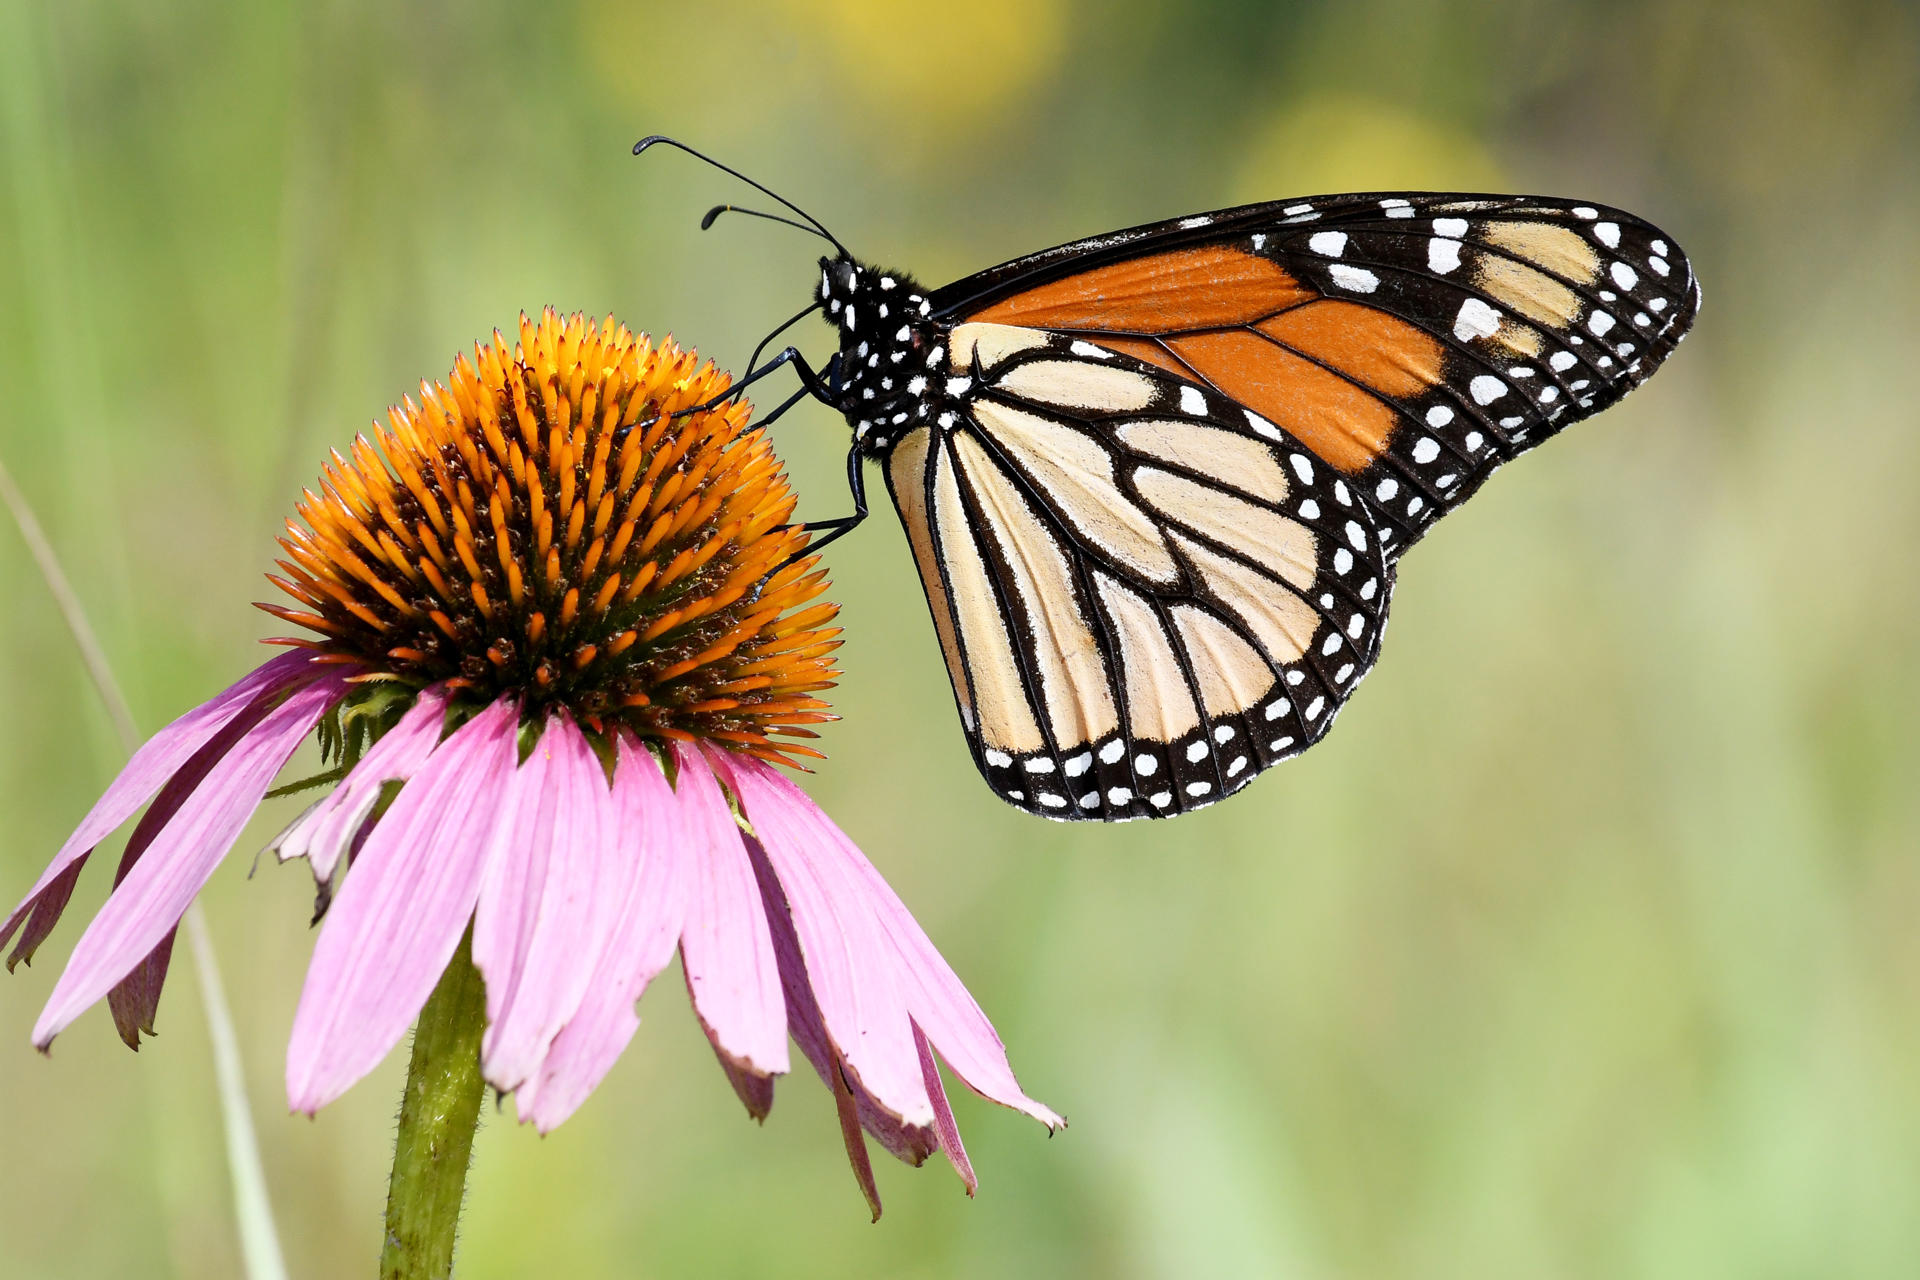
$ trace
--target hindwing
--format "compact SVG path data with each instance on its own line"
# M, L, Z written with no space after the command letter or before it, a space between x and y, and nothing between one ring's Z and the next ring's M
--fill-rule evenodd
M1374 510L1352 481L1271 420L1209 386L1095 342L1016 325L971 321L949 332L950 369L965 388L952 411L904 433L886 457L886 477L921 575L974 759L996 794L1046 817L1115 820L1169 815L1210 804L1320 738L1376 656L1393 578Z

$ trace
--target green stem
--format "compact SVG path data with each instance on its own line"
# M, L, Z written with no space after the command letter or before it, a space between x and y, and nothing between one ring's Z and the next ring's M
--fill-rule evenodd
M380 1280L446 1280L451 1274L456 1232L473 1139L485 1090L478 1057L485 1024L484 982L472 963L470 929L421 1013L417 1024L402 1104L390 1183Z

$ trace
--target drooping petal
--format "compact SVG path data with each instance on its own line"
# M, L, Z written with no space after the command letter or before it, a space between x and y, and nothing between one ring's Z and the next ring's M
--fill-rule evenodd
M882 1204L869 1156L865 1146L857 1105L857 1093L842 1064L836 1060L829 1086L833 1093L844 1144L853 1173L871 1211L872 1221L877 1223L882 1215Z
M970 1198L977 1192L978 1181L966 1152L941 1079L933 1050L924 1033L916 1023L913 1028L914 1039L927 1089L935 1111L935 1127L939 1135L940 1146L947 1154L950 1162L962 1179Z
M631 861L615 863L613 800L602 763L570 716L556 715L549 720L532 756L548 758L544 787L553 804L545 830L529 832L522 823L511 847L517 857L546 864L537 888L517 904L505 903L499 915L517 934L507 965L488 968L495 956L482 952L481 927L500 904L489 903L491 879L483 884L476 920L475 961L487 980L489 1023L481 1050L485 1077L502 1091L516 1089L536 1071L556 1035L580 1006L632 877ZM516 809L523 815L533 808L523 800Z
M623 868L628 876L624 884L609 878L609 892L617 901L617 915L578 1009L555 1038L536 1075L515 1094L520 1117L545 1134L569 1117L600 1083L640 1026L635 1006L647 986L666 965L681 934L693 875L693 856L681 807L653 755L623 734L618 743L613 789L614 815L601 854L616 877Z
M27 896L0 926L1 948L31 912L28 935L7 962L10 968L31 952L50 932L72 890L82 864L93 848L151 798L182 765L235 719L322 672L306 652L282 654L266 662L219 695L170 723L141 746L60 850Z
M349 773L329 794L314 804L269 845L280 862L305 857L317 882L328 883L366 818L372 813L387 782L408 779L424 765L440 738L445 720L446 696L439 688L429 688L387 733L378 739Z
M113 878L116 889L213 769L224 759L233 746L257 726L269 708L257 700L254 706L232 720L173 774L135 825ZM108 1006L122 1040L137 1052L141 1033L153 1034L158 1004L170 963L174 935L172 930L107 993Z
M685 855L692 870L687 912L681 938L683 966L695 1010L715 1047L737 1067L764 1076L788 1071L787 1022L780 978L760 894L731 811L704 757L694 747L675 745L677 773L675 795L687 822Z
M849 1093L860 1126L899 1160L916 1167L939 1148L938 1134L931 1126L905 1124L857 1081L850 1080L840 1068L839 1056L832 1043L809 982L787 901L761 844L750 836L746 841L769 920L787 1007L790 1033L829 1090Z
M513 815L504 811L506 787L517 755L517 703L503 697L462 726L437 749L374 828L330 910L315 947L289 1041L286 1085L291 1109L312 1114L367 1073L396 1044L433 989L472 917L484 869L500 848Z
M788 904L807 978L819 1005L825 1027L856 1081L906 1125L931 1126L934 1117L912 1042L907 994L898 984L904 974L894 948L863 885L834 846L815 827L826 819L807 800L801 813L786 793L774 790L762 774L773 770L748 757L714 750L710 758L732 784L767 856Z
M32 1035L36 1045L44 1049L57 1033L131 971L172 930L258 806L276 774L344 688L344 677L336 668L297 690L267 715L218 762L126 875L83 934Z
M124 1043L138 1052L141 1034L154 1035L158 1004L168 970L177 930L172 930L107 993L107 1003L116 1028Z

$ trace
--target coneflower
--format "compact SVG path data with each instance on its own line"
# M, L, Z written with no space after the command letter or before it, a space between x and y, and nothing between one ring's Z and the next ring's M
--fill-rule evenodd
M455 1088L467 1133L455 1136L461 1169L483 1083L515 1096L519 1116L546 1132L578 1109L636 1032L635 1002L678 948L695 1010L747 1111L764 1117L796 1042L837 1098L850 1161L876 1216L880 1206L861 1131L910 1164L941 1150L975 1189L936 1061L980 1093L1055 1127L1060 1118L1021 1092L992 1026L898 899L850 840L775 766L818 754L801 742L825 719L838 631L781 467L741 402L685 414L727 390L726 375L617 326L547 313L510 343L499 335L329 464L288 525L277 583L294 602L260 606L310 633L147 741L0 928L10 966L31 956L57 923L92 849L151 799L128 841L108 899L82 936L33 1033L41 1049L103 995L128 1045L151 1033L176 925L302 740L317 729L327 772L289 787L332 786L272 844L281 859L308 859L324 917L288 1046L288 1103L311 1114L371 1070L419 1018L409 1090ZM395 1196L409 1139L404 1107Z

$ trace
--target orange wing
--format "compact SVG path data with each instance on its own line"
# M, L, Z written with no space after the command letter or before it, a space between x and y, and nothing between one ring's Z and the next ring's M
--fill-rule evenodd
M1213 389L1280 427L1358 485L1376 505L1398 555L1438 517L1469 496L1496 466L1613 401L1647 377L1684 334L1697 308L1698 290L1687 261L1655 227L1618 210L1524 197L1356 196L1230 211L1051 250L943 289L952 322L983 321L1066 333Z
M1101 345L1210 385L1289 431L1330 464L1351 475L1363 471L1385 448L1398 415L1377 393L1416 395L1440 380L1441 345L1421 330L1381 310L1322 296L1271 259L1236 248L1211 246L1170 251L1092 269L1004 298L967 319L1083 333Z

